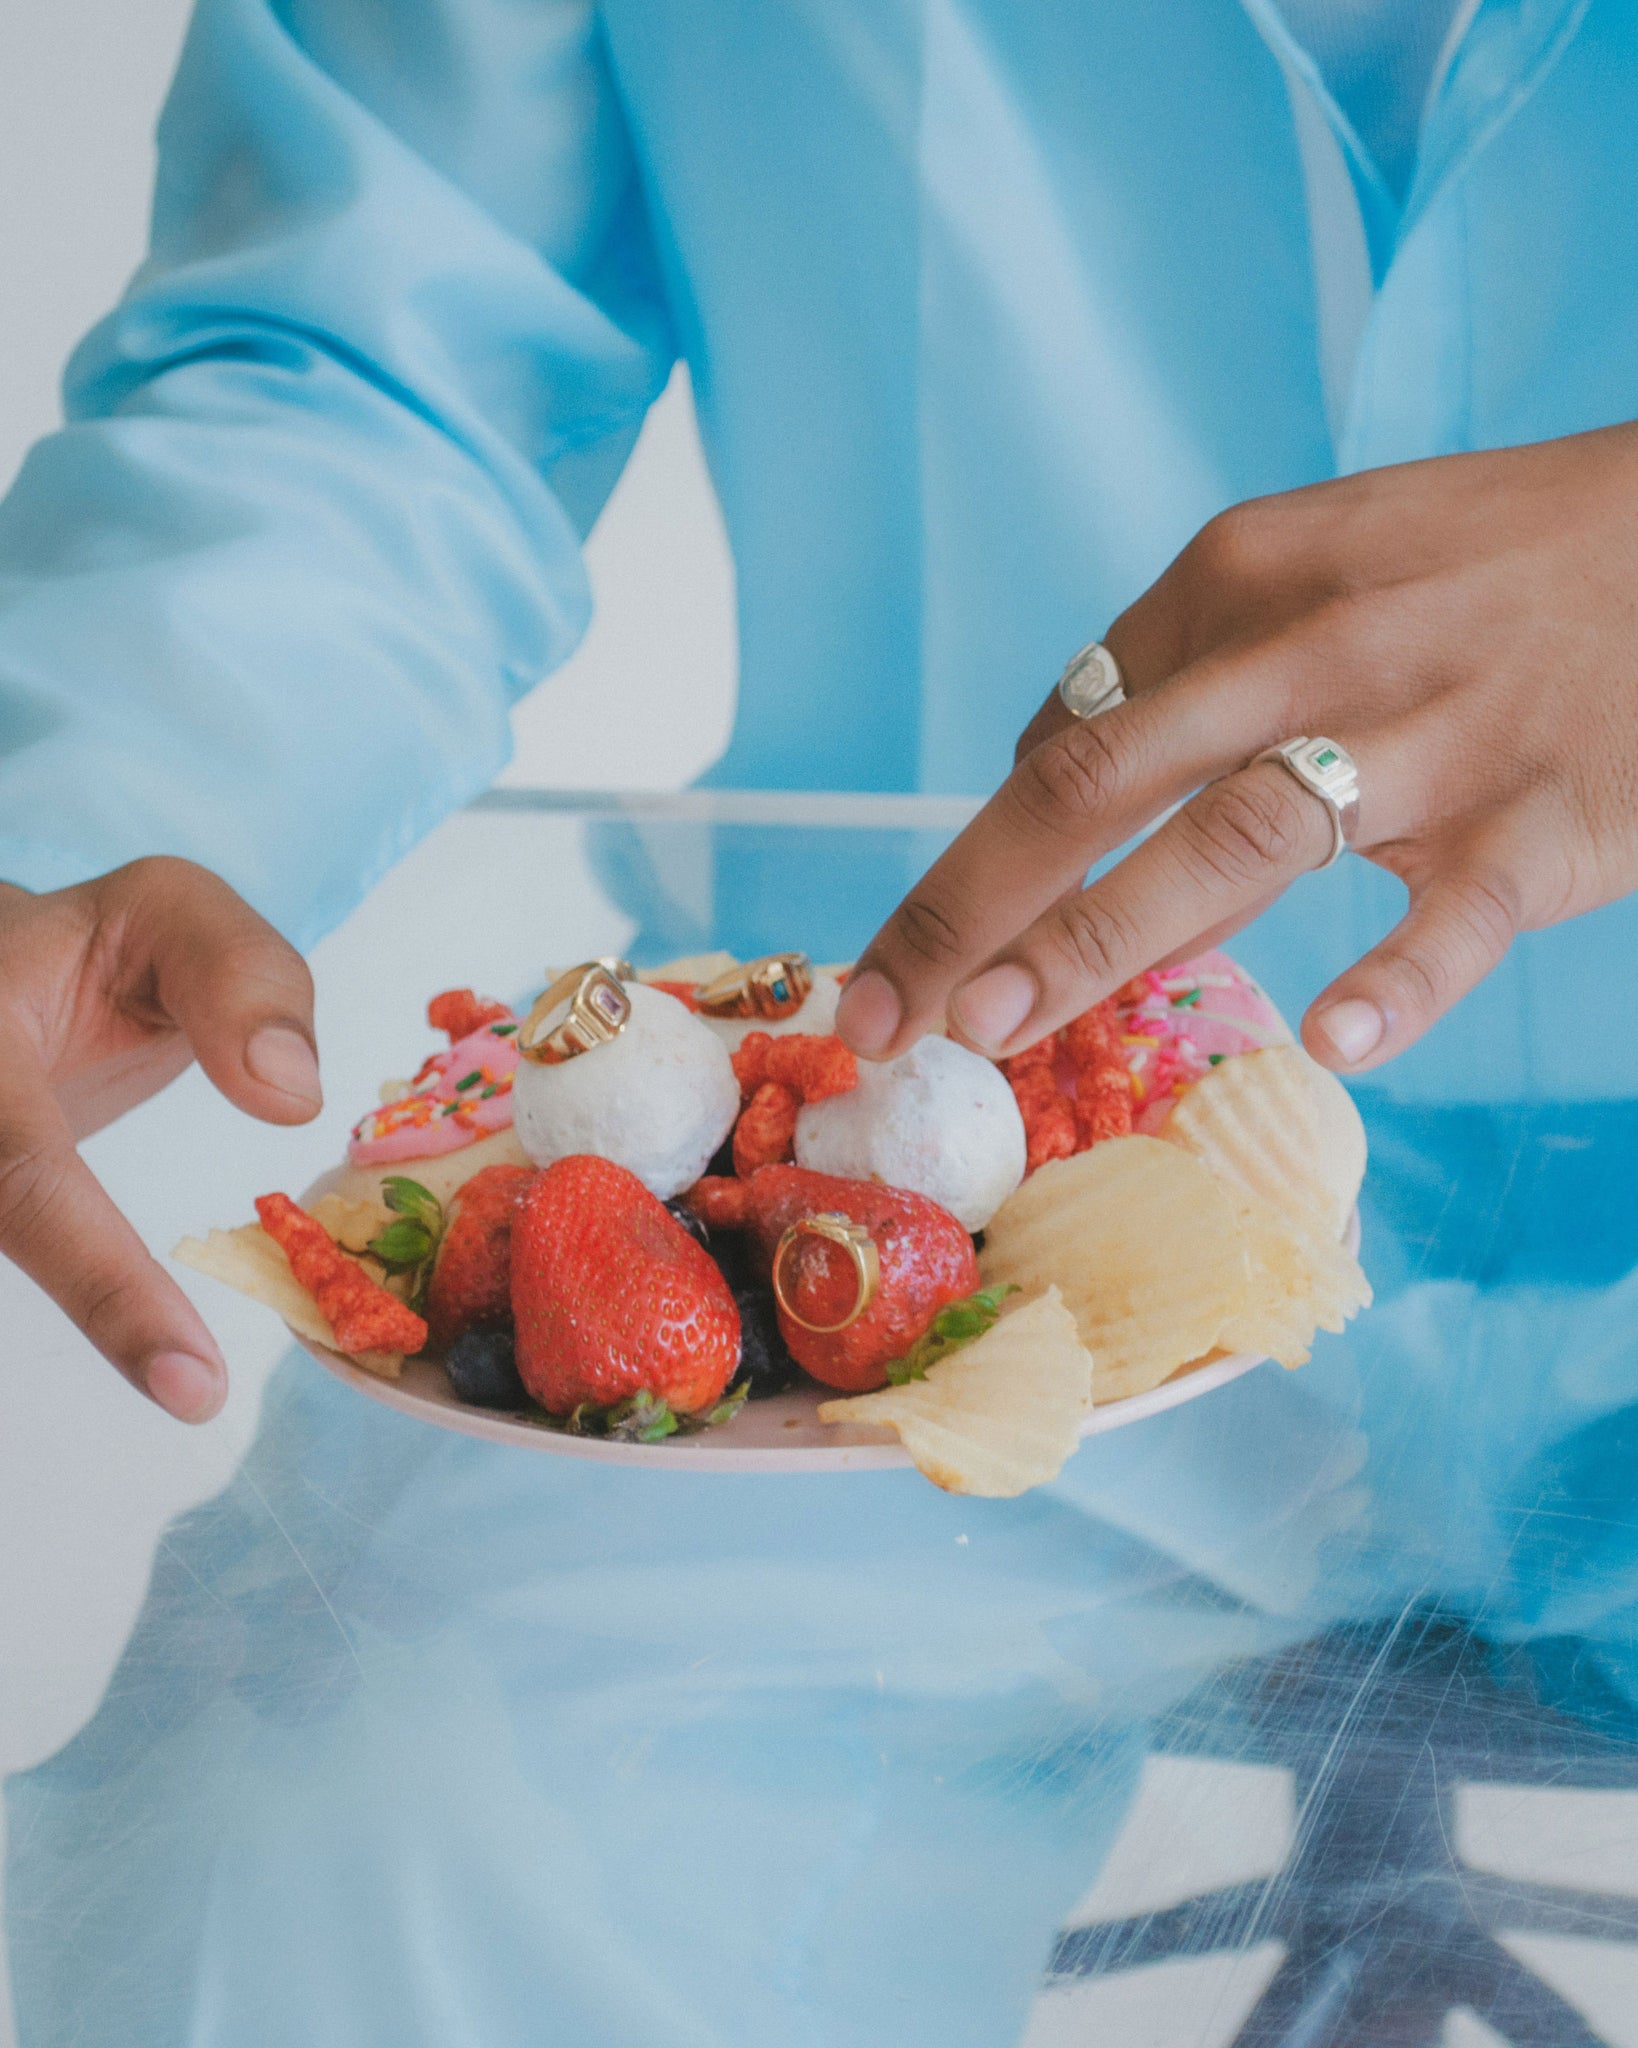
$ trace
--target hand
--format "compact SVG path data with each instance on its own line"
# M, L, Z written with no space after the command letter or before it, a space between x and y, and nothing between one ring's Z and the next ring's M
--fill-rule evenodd
M1001 1055L1035 1041L1152 964L1196 952L1237 930L1331 851L1331 814L1277 762L1245 767L1261 749L1301 733L1338 740L1357 758L1362 782L1355 848L1406 883L1410 906L1396 929L1320 995L1303 1020L1306 1047L1329 1067L1359 1073L1402 1052L1501 959L1516 932L1573 916L1638 888L1638 426L1623 426L1498 453L1446 457L1353 476L1242 505L1216 518L1107 634L1132 701L1082 724L1051 697L1024 734L1011 777L871 941L841 1000L837 1028L861 1055L888 1058L943 1021L975 1048ZM1092 886L1082 887L1089 864L1184 798L1183 807Z
M184 1421L207 1421L226 1394L226 1367L200 1316L145 1247L79 1156L75 1144L173 1080L195 1057L228 1100L265 1122L308 1122L322 1106L313 1037L311 976L301 958L219 878L184 861L154 857L81 885L40 896L0 883L0 1249L54 1298L105 1357L161 1407Z

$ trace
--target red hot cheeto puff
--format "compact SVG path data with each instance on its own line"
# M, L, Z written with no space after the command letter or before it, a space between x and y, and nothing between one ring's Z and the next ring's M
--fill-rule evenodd
M257 1198L255 1205L262 1227L284 1251L296 1280L313 1298L334 1332L337 1348L346 1354L379 1351L416 1353L426 1345L428 1330L424 1320L366 1274L335 1242L324 1228L286 1195L277 1192Z
M794 1092L804 1104L816 1103L857 1087L858 1071L855 1055L833 1034L772 1034L758 1030L747 1034L731 1057L743 1096L751 1096L764 1082L775 1082Z
M712 1230L742 1230L751 1227L755 1213L748 1181L725 1175L708 1175L696 1182L682 1198L690 1209Z
M1056 1086L1055 1070L1059 1046L1059 1034L1053 1033L1001 1063L1019 1109L1026 1133L1026 1172L1033 1172L1048 1160L1072 1156L1077 1148L1075 1104Z
M1084 1150L1107 1137L1128 1135L1132 1128L1132 1085L1121 1041L1121 1032L1114 999L1105 999L1065 1026L1060 1038L1075 1073L1076 1150Z
M427 1009L428 1023L432 1028L445 1031L452 1045L486 1024L511 1020L512 1013L508 1006L493 1000L478 997L472 989L456 989L442 992L431 999Z
M797 1118L803 1102L795 1090L777 1081L767 1079L759 1084L736 1124L731 1151L736 1173L746 1179L760 1167L787 1162L793 1157Z

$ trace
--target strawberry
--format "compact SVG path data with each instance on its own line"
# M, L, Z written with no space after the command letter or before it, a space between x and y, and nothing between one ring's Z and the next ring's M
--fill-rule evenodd
M511 1297L516 1329L516 1365L530 1396L551 1414L564 1415L582 1404L610 1407L644 1391L684 1415L709 1408L723 1395L740 1361L740 1316L728 1284L711 1256L629 1170L600 1157L571 1154L539 1173L521 1200L511 1234Z
M452 1197L427 1291L427 1316L433 1348L445 1350L466 1330L504 1326L510 1319L510 1239L517 1202L536 1174L532 1167L500 1164L486 1167L463 1183Z
M791 1354L814 1378L838 1388L860 1392L885 1384L887 1363L905 1354L947 1304L976 1292L980 1277L971 1237L951 1214L924 1196L880 1184L820 1174L796 1166L774 1165L757 1170L748 1185L753 1227L765 1258L771 1261L786 1227L819 1213L839 1213L868 1228L880 1261L880 1285L869 1307L849 1328L825 1334L805 1329L781 1309L779 1327ZM839 1321L854 1303L857 1281L852 1261L840 1247L810 1235L798 1238L781 1269L787 1295L809 1320L821 1323Z

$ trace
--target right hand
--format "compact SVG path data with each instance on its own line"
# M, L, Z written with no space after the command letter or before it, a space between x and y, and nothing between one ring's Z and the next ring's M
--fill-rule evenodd
M56 1301L102 1354L157 1405L183 1421L203 1422L219 1411L227 1391L226 1365L197 1311L147 1249L77 1153L77 1143L168 1084L196 1058L213 1083L235 1105L266 1123L309 1122L323 1105L313 1033L311 977L301 957L220 878L184 860L147 858L75 887L40 895L0 883L0 1249Z

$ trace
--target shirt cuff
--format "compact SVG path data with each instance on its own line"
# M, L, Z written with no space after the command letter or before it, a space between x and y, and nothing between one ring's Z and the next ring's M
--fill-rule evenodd
M42 842L20 838L0 836L0 880L39 894L72 886L90 879L102 870L94 859Z

